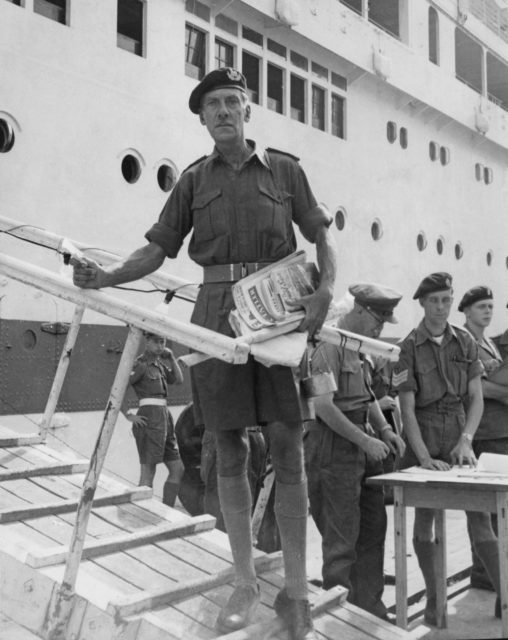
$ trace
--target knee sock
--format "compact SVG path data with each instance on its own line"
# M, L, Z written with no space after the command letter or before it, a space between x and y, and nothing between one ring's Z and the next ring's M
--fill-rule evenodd
M292 599L307 599L306 551L306 533L308 510L307 481L297 484L286 484L276 481L275 505L274 509L281 538L285 570L285 583L288 596Z
M167 480L163 487L163 504L167 505L171 507L174 507L178 493L180 483L175 483Z
M218 477L218 489L221 508L232 551L235 568L235 586L256 585L256 575L254 566L251 521L252 498L246 471L238 476L228 477Z

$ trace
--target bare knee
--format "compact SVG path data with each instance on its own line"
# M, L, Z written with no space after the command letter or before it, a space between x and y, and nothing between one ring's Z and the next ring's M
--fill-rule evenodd
M249 444L246 429L240 429L236 430L216 431L217 469L218 475L222 477L232 477L240 475L246 471L249 448Z
M299 484L305 480L303 458L303 431L300 424L287 424L280 422L268 423L266 431L268 437L271 460L277 480L285 484Z
M156 469L156 465L150 464L141 463L139 486L145 486L152 487Z
M180 483L184 473L185 469L183 464L180 459L176 459L165 463L169 473L169 480L173 483Z

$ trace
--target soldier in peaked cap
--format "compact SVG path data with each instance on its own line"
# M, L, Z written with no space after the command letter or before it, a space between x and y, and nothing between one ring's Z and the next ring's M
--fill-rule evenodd
M484 369L480 359L476 342L467 330L449 324L448 319L453 301L452 277L447 273L440 272L431 274L422 280L414 295L424 310L424 319L402 342L400 357L392 375L392 386L398 390L405 435L408 445L400 468L418 465L430 470L448 470L451 464L476 464L472 441L482 415L483 405L481 379ZM437 619L436 595L436 547L434 539L434 510L415 508L413 544L425 581L427 600L424 614L426 622L433 625L443 622ZM475 548L492 579L499 585L499 566L494 556L492 540L496 540L491 528L489 514L470 512L467 517Z
M323 562L322 573L324 590L340 584L347 588L349 601L383 619L389 619L382 598L384 586L383 568L386 527L386 514L382 487L366 484L366 478L383 473L383 460L391 452L402 455L405 448L404 442L392 429L384 417L371 388L372 362L358 353L330 344L320 343L310 356L312 372L331 371L336 383L336 391L314 398L317 420L309 424L305 442L305 461L308 480L311 513L322 536ZM362 283L348 287L355 303L338 320L337 327L369 337L377 338L386 322L396 322L393 312L402 295L390 288L378 284Z
M494 306L493 293L489 287L481 285L469 289L464 295L457 308L465 314L465 327L473 336L477 342L480 358L486 371L481 378L484 401L484 411L473 441L473 449L477 458L484 452L491 453L508 454L508 386L489 379L489 375L499 368L503 360L495 342L486 336L485 332L492 319ZM494 589L488 574L476 551L472 540L472 557L471 586L477 588ZM494 557L497 549L497 541L491 540L484 543L486 555L489 544L492 548ZM494 532L497 532L497 516L492 513L491 520Z
M332 219L328 211L318 204L297 158L273 149L263 150L245 137L244 126L251 118L245 78L233 68L221 68L208 73L191 93L189 107L207 129L215 144L211 154L196 161L183 172L156 222L146 234L147 244L120 263L104 268L90 261L87 266L75 266L74 283L84 288L100 288L143 277L161 266L166 257L175 259L187 234L191 234L188 251L190 258L203 267L203 281L192 317L193 323L232 337L227 315L234 306L231 291L234 281L288 255L296 249L295 223L309 242L315 244L320 280L317 291L295 302L306 311L300 329L314 335L323 323L331 300L336 269L335 249L329 229ZM191 370L195 421L214 432L217 445L218 484L221 506L235 561L235 590L219 616L218 629L225 634L248 624L260 599L253 559L251 525L251 497L246 468L248 452L246 426L263 425L270 442L271 459L276 473L275 511L280 533L285 566L285 585L275 601L276 612L286 620L292 640L315 640L308 599L305 561L307 509L307 489L303 465L302 410L292 368L280 366L265 367L251 358L245 365L232 365L214 358L196 365Z

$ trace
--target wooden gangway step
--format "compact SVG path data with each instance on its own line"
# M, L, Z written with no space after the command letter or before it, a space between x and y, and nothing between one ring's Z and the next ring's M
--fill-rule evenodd
M0 448L23 446L42 443L43 440L39 432L28 434L23 434L21 435L12 430L2 426L0 426Z

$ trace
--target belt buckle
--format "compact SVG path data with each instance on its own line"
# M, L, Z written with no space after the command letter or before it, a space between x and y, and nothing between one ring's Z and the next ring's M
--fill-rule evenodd
M240 263L240 278L243 278L248 275L248 268L247 263Z

